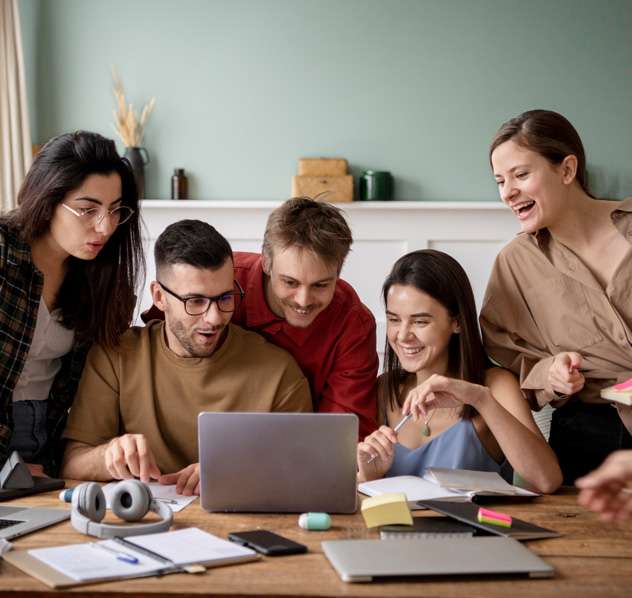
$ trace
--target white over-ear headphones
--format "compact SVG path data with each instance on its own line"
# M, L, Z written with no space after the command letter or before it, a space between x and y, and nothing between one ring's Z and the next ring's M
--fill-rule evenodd
M111 508L114 514L126 521L131 522L141 520L148 511L156 512L160 516L162 521L132 525L124 525L101 523L106 511L106 500L100 485L95 482L82 483L72 490L72 501L71 522L74 528L83 533L101 538L122 537L167 531L173 522L173 512L169 506L154 500L148 487L142 482L133 479L120 482L115 486L111 499Z

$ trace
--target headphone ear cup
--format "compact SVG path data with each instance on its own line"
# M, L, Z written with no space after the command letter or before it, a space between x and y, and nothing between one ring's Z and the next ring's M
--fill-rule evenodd
M97 523L102 521L105 515L106 509L106 500L102 490L99 484L95 482L89 482L78 485L74 490L72 496L72 507L77 510L80 514L86 517L90 520Z
M126 521L136 521L142 519L149 510L151 505L152 496L148 486L138 480L132 480L122 481L116 485L111 498L111 508L114 514Z

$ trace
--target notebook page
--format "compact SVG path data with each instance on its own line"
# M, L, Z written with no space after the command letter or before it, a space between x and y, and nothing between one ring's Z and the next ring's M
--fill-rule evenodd
M156 571L164 567L164 564L144 555L134 552L133 556L137 558L138 563L131 563L122 561L117 558L116 552L130 554L131 552L108 540L92 544L87 543L29 550L28 553L52 568L77 581L86 581L134 577ZM116 551L112 552L98 548L99 544L104 544Z
M435 468L427 468L424 478L445 488L450 488L454 490L460 489L482 494L487 493L505 495L538 496L537 494L510 484L503 479L498 473L494 472L480 471L457 469Z
M171 560L178 565L203 564L221 563L223 561L250 557L256 555L254 551L227 540L222 539L197 528L187 528L174 531L142 535L127 538L128 541L157 553Z
M406 496L408 502L414 502L420 500L440 499L447 498L455 499L462 498L468 495L465 493L440 487L436 484L416 476L394 476L360 483L358 487L359 492L371 496L378 496L385 493L398 492L403 492Z

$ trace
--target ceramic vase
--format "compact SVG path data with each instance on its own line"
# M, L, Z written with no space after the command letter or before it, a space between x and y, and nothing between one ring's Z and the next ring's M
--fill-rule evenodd
M137 186L139 199L145 198L145 183L144 168L150 161L148 153L146 149L142 147L127 147L124 156L129 162L131 166Z

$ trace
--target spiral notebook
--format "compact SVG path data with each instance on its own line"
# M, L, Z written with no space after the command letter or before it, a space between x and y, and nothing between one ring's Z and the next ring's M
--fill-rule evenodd
M448 538L459 538L472 537L477 530L473 527L449 517L437 516L439 517L417 517L413 518L413 525L386 525L379 528L380 535L380 539L386 540L395 539L414 539L439 537Z
M129 544L124 547L112 540L8 552L2 557L8 562L54 588L63 588L83 584L151 576L186 571L189 565L197 564L209 567L239 563L259 559L259 555L252 550L215 536L197 528L186 528L180 530L135 536L129 539Z

